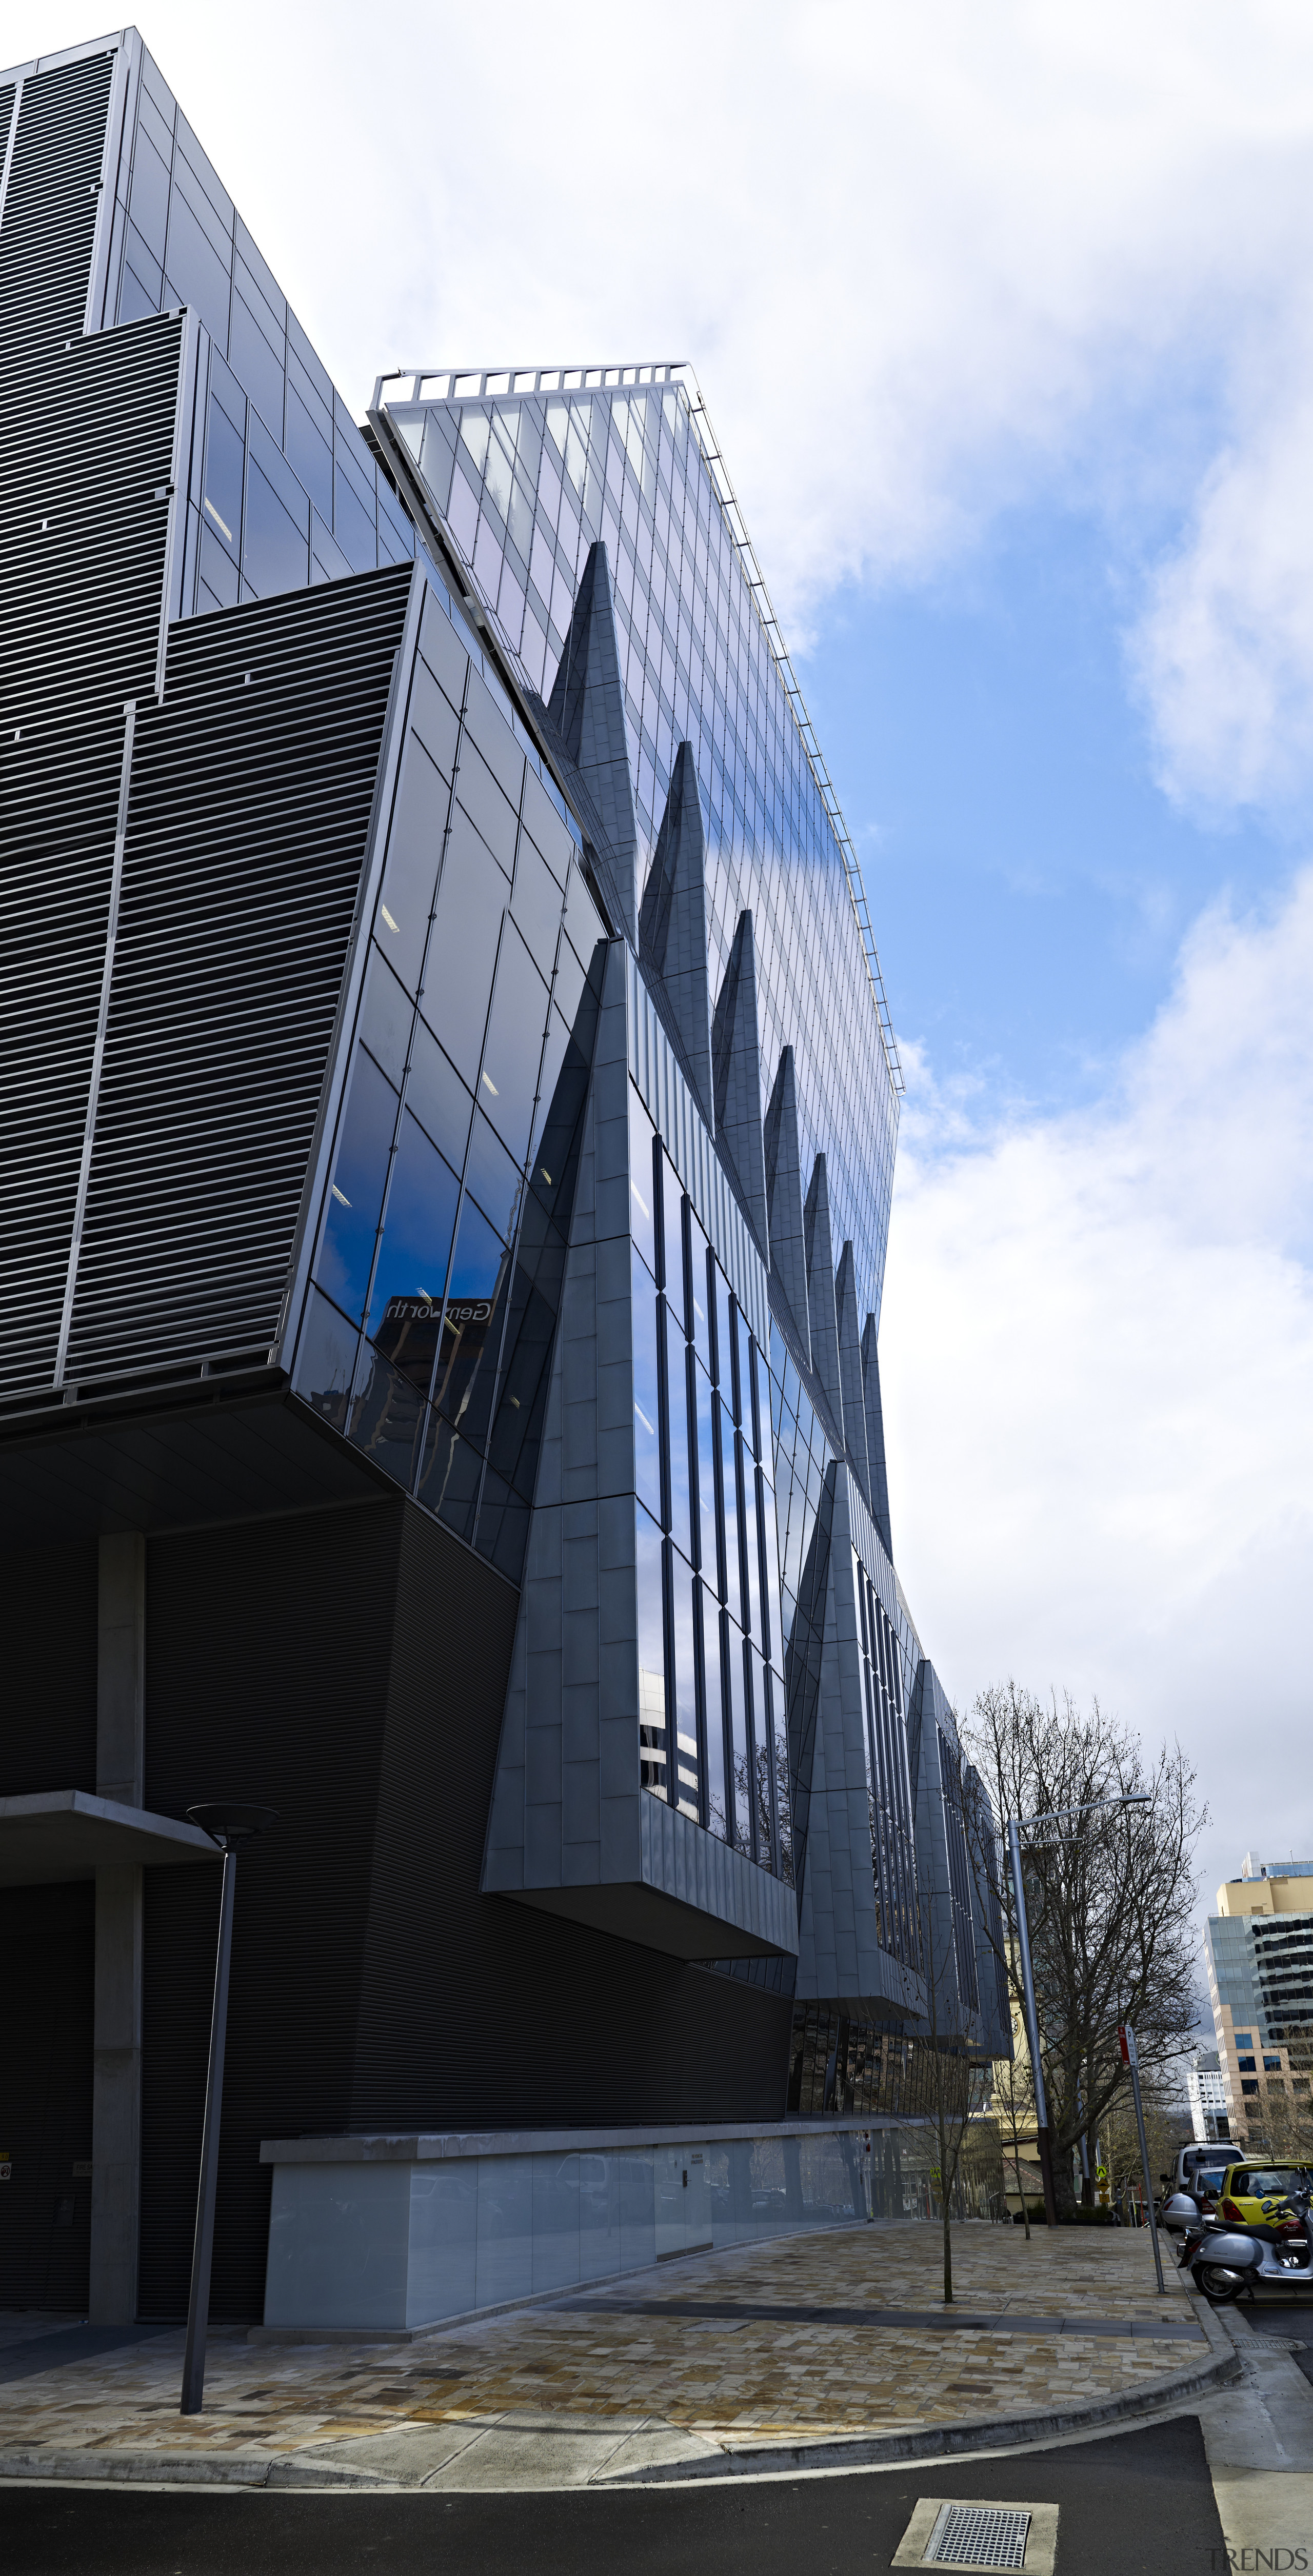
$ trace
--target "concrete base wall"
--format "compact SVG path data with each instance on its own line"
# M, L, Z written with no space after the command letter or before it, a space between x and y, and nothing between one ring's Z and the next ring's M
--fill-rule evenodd
M305 2140L266 2146L263 2158L274 2165L264 2326L403 2330L647 2266L667 2256L866 2220L869 2215L922 2215L929 2143L916 2129L871 2130L849 2123L782 2127L754 2134L624 2142L605 2136L532 2140L460 2139Z

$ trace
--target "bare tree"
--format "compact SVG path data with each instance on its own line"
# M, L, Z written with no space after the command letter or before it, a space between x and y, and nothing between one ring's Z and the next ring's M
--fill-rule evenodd
M1207 1816L1194 1802L1194 1777L1179 1747L1162 1748L1148 1765L1137 1738L1093 1703L1088 1717L1055 1694L1047 1705L1012 1681L979 1694L963 1739L987 1790L1000 1839L1008 1818L1039 1818L1026 1832L1023 1865L1055 2188L1060 2212L1075 2207L1071 2157L1084 2139L1091 2168L1096 2133L1125 2080L1116 2031L1127 2020L1136 2028L1142 2063L1166 2067L1194 2046L1196 1961L1192 1922L1195 1847ZM1019 1960L1004 1933L1010 1991L1021 2000ZM1147 1793L1148 1806L1133 1809L1096 1803Z

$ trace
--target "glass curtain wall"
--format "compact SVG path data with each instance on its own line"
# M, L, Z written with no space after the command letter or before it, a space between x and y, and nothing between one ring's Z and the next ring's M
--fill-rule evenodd
M896 1103L841 855L681 385L579 388L478 402L389 403L389 413L498 623L527 689L549 696L589 544L605 539L612 571L639 832L651 857L679 741L691 741L708 825L708 936L713 991L723 977L741 910L754 911L763 1066L771 1073L785 1044L795 1045L801 1138L807 1161L826 1150L836 1239L854 1239L862 1304L879 1313L896 1129Z
M317 1237L313 1292L294 1367L298 1392L426 1507L518 1582L526 1543L606 945L570 834L431 588L427 592L358 1026Z
M643 1785L754 1861L793 1883L793 1843L784 1712L783 1649L766 1361L633 1083L629 1083L634 1403Z

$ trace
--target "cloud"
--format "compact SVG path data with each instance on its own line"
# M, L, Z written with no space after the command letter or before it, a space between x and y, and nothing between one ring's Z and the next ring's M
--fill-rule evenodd
M1097 11L1050 0L810 0L668 0L658 19L583 0L550 14L517 0L487 13L401 0L366 33L355 6L155 1L144 32L290 298L354 406L388 364L686 356L697 362L770 582L797 643L840 581L918 580L970 548L995 514L1048 480L1107 511L1114 534L1150 506L1168 524L1132 657L1171 794L1219 801L1290 795L1313 766L1312 518L1304 471L1313 369L1305 280L1313 267L1313 19L1298 0L1105 0ZM68 41L67 0L0 3L6 56Z
M881 1340L895 1540L902 1578L932 1657L958 1705L1005 1676L1099 1698L1153 1739L1179 1733L1210 1788L1216 1825L1205 1850L1208 1893L1247 1851L1313 1852L1313 1794L1304 1763L1313 1701L1313 1252L1309 1213L1313 1203L1313 868L1265 919L1210 910L1185 943L1174 988L1147 1036L1115 1067L1097 1108L1051 1120L1017 1112L989 1130L971 1129L971 1101L944 1100L914 1062L896 1193Z

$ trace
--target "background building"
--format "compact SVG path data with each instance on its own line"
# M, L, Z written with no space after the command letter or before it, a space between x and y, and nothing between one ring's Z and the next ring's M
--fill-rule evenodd
M1217 2051L1197 2051L1186 2075L1187 2094L1194 2140L1202 2144L1229 2140L1231 2134L1225 2087Z
M1216 1913L1205 1926L1205 1955L1229 2131L1236 2140L1275 2149L1290 2143L1313 2150L1310 2080L1313 2075L1313 1863L1266 1864L1246 1854L1239 1877L1218 1889Z
M1007 2048L994 1855L968 1839L956 1725L893 1570L877 1336L900 1080L859 873L692 378L663 366L381 382L358 430L135 30L0 78L0 506L8 533L3 660L9 992L2 1031L12 1180L0 1331L0 1465L9 1703L0 1777L0 1901L13 2002L2 2120L14 2177L0 2204L0 2298L122 2317L185 2306L217 1894L213 1854L184 1818L202 1797L258 1796L283 1822L241 1865L215 2261L216 2310L261 2312L271 2223L288 2298L319 2296L302 2259L316 2172L353 2168L359 2225L412 2229L430 2147L477 2182L477 2239L636 2260L666 2220L584 2212L586 2189L661 2197L658 2132L707 2137L709 2228L804 2222L860 2187L901 2208L905 2126L931 2104L938 2046L978 2064ZM820 2121L842 2145L825 2167L786 2142ZM852 2164L862 2121L886 2124L875 2178ZM567 2213L539 2215L539 2154Z

